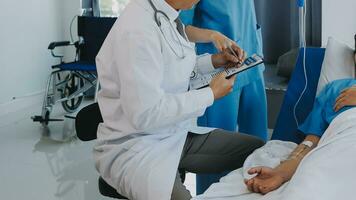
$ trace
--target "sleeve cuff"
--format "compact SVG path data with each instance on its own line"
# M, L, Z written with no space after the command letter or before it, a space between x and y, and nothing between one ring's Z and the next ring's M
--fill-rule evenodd
M214 95L210 87L207 87L199 90L196 90L200 93L199 95L205 102L206 107L208 107L212 105L214 101Z
M202 116L207 108L213 104L214 100L214 95L210 87L207 87L202 89L196 90L192 90L188 92L189 96L191 96L191 98L189 98L191 101L191 105L190 103L191 108L185 108L188 109L191 113L192 111L192 116L197 117Z
M212 62L212 55L210 54L204 54L197 57L197 62L196 66L197 66L198 73L203 74L205 74L214 71L215 69Z

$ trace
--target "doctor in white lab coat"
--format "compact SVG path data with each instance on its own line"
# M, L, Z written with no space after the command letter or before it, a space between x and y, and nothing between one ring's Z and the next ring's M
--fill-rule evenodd
M116 22L107 37L96 59L98 72L101 88L98 97L99 104L104 121L98 128L98 142L93 150L97 169L106 182L116 189L122 195L134 200L151 200L190 199L190 192L186 190L177 174L178 168L192 172L211 173L235 169L241 166L248 154L263 144L259 139L241 134L228 134L221 130L217 130L196 126L196 118L204 113L205 109L212 104L214 100L227 95L232 89L235 77L227 79L222 75L214 79L208 88L188 91L189 80L192 72L205 73L214 70L220 66L232 66L244 58L237 58L226 52L214 55L205 55L197 58L193 44L188 41L180 22L176 20L179 14L178 10L187 9L193 6L199 0L152 0L152 4L147 0L132 0ZM154 7L166 14L158 14L155 22ZM244 55L241 49L234 47L234 51L239 55Z

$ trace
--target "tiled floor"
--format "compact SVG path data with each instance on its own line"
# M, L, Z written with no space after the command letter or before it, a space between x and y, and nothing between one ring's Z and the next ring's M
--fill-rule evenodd
M41 105L38 105L23 111L20 113L11 114L1 121L0 126L0 199L13 200L27 199L34 200L102 200L109 199L100 195L98 191L97 181L98 175L95 170L91 153L93 142L88 142L84 143L73 137L65 142L61 141L54 141L53 139L59 140L64 139L62 135L64 122L54 122L49 124L49 130L43 129L41 125L31 121L30 116L37 113ZM187 178L186 184L194 194L195 182L194 176L190 174ZM58 108L53 111L59 116L63 116L62 109Z

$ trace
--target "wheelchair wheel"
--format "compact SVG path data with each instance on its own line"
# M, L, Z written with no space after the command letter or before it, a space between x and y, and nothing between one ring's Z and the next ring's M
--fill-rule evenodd
M68 97L84 86L84 81L82 78L75 74L69 74L67 78L68 78L68 82L66 84L62 93L62 98ZM62 102L62 106L65 111L69 113L72 113L76 111L79 107L83 100L83 96L82 95L78 95L78 96Z

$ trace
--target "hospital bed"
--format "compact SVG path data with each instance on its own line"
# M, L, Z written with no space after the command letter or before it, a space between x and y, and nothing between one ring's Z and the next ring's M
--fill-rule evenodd
M51 67L53 70L48 78L43 102L41 115L31 117L34 122L39 122L44 125L48 125L49 121L62 121L62 119L51 119L50 116L53 106L57 103L61 103L64 110L69 113L75 112L81 104L85 93L98 87L95 60L95 58L101 46L112 26L116 20L116 18L103 18L79 16L78 19L78 32L79 40L75 42L63 41L53 42L49 44L48 48L51 52L52 56L60 59L60 63ZM63 62L63 55L57 55L58 48L74 46L76 51L75 60L72 62Z
M305 79L303 60L304 60L304 49L300 50L296 66L291 78L277 121L272 137L272 141L267 144L261 152L261 148L253 153L246 161L243 168L232 172L217 183L213 185L201 195L195 198L195 200L216 199L234 200L239 199L249 200L258 199L289 199L285 197L292 199L335 199L340 196L343 199L353 199L354 195L354 190L353 186L355 182L355 176L349 174L345 175L344 171L352 171L356 165L355 159L351 159L354 155L356 150L355 145L356 112L355 108L343 112L331 123L321 139L317 147L303 159L294 175L293 180L266 196L248 192L245 185L242 180L248 176L246 171L253 166L267 166L272 167L276 166L289 155L291 151L295 148L296 144L277 141L279 140L300 143L303 139L303 134L297 131L297 124L293 111L297 102L300 98L296 111L296 114L299 124L302 124L311 111L313 107L321 72L323 73L322 77L327 77L327 73L334 74L327 78L327 82L339 79L338 75L334 75L335 71L327 71L330 59L334 59L335 52L330 53L328 44L327 59L322 72L322 66L324 61L325 49L321 48L306 48L306 72L308 83L304 93ZM341 47L332 43L329 38L330 49L336 48L339 52ZM267 146L272 144L277 149L275 154ZM281 148L275 144L283 144L284 147L291 145L289 148ZM335 66L341 66L342 69L344 65L332 65L335 69ZM327 83L321 82L322 86ZM347 68L352 65L346 65ZM278 157L284 153L284 156ZM276 158L280 158L277 162ZM348 170L344 169L348 166Z
M305 87L305 79L303 62L304 58L304 49L300 49L298 55L297 61L283 99L281 108L279 111L272 136L272 140L291 141L291 142L300 143L304 139L304 135L297 130L297 124L295 120L293 110ZM325 49L321 48L306 48L306 61L305 65L308 79L308 84L305 92L298 104L296 111L296 116L300 125L304 121L312 109L313 106L322 65L325 53ZM211 195L211 191L207 190L209 186L202 187L198 186L198 191L204 191L197 194ZM219 182L213 185L217 188L225 184ZM270 103L276 103L275 101Z
M290 141L299 143L303 140L303 135L297 129L297 125L294 119L293 109L301 94L304 89L305 83L303 61L303 49L301 49L297 60L296 66L293 73L290 81L288 87L274 130L272 137L272 140L277 140ZM325 50L324 48L306 48L306 72L308 80L307 87L305 93L298 104L296 111L296 115L300 124L304 121L312 109L313 107L322 66L324 60ZM354 36L355 42L355 50L356 48L356 35Z

